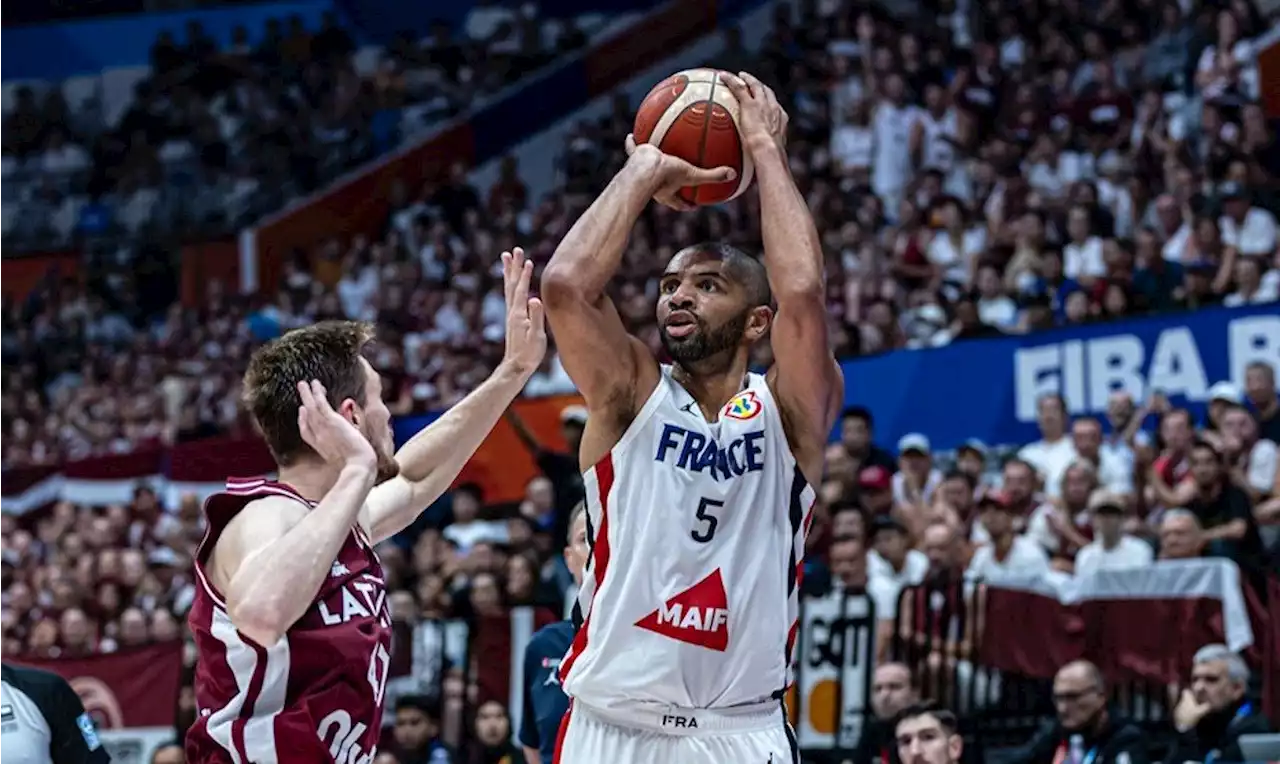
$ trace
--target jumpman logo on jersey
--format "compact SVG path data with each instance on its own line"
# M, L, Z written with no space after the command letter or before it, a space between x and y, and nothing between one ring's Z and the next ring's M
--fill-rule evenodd
M692 410L696 404L696 401L691 401L680 409L684 412L695 416L698 414Z

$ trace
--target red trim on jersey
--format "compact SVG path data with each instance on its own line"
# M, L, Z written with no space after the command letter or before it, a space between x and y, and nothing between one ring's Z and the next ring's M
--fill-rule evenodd
M561 720L558 730L552 760L549 764L560 764L562 760L564 746L573 706L573 700L570 699L568 707L564 715Z
M615 477L611 451L594 466L598 489L598 498L601 509L600 525L596 532L592 551L595 585L586 618L575 636L569 652L559 671L561 683L569 676L573 666L587 647L589 626L591 618L594 613L594 601L598 596L604 581L610 555L608 535L608 499Z

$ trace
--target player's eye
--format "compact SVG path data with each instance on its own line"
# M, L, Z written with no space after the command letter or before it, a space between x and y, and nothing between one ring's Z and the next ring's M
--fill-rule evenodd
M709 279L707 279L700 282L700 288L707 291L714 291L718 288L714 281Z

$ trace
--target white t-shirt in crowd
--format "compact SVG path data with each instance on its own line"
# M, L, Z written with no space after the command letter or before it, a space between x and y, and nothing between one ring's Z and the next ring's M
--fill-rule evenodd
M873 162L874 144L874 136L871 127L844 124L833 129L831 139L831 156L842 170L869 170Z
M1065 277L1076 279L1084 277L1102 277L1107 273L1103 253L1103 243L1101 238L1092 235L1081 244L1069 243L1063 248L1063 265Z
M1125 534L1113 549L1105 549L1100 540L1095 540L1081 549L1077 554L1075 561L1075 576L1089 575L1101 570L1111 570L1144 567L1150 564L1154 558L1154 550L1147 542Z
M1032 465L1040 473L1044 480L1044 492L1051 497L1060 496L1061 479L1066 470L1077 457L1077 453L1069 437L1065 436L1051 443L1042 439L1025 446L1018 452L1018 456Z
M931 502L934 493L943 480L943 474L936 468L930 470L924 486L922 499L925 504ZM897 471L892 477L892 493L895 503L908 503L905 474L901 471Z
M485 542L504 544L509 542L509 532L506 524L498 521L475 520L468 523L454 523L445 527L442 533L443 538L452 542L458 546L460 552L466 554L474 544Z
M1277 472L1278 450L1277 446L1273 441L1263 439L1256 442L1250 452L1246 472L1246 477L1250 486L1265 495L1270 494L1275 482Z
M929 570L929 562L927 556L919 550L912 549L907 552L902 571L895 571L890 563L874 550L867 551L867 570L869 578L882 578L893 582L900 586L917 584L921 582Z
M973 227L963 232L959 248L945 231L941 231L934 235L927 248L927 256L930 262L939 267L943 272L943 279L962 284L968 283L970 262L983 251L986 241L986 233L983 228Z
M1228 216L1220 216L1219 223L1222 243L1234 247L1243 255L1269 255L1275 251L1277 240L1277 221L1269 211L1258 207L1251 207L1246 214L1242 223L1238 224Z
M967 570L968 576L988 580L1012 576L1023 577L1032 576L1048 572L1050 568L1048 555L1041 546L1025 536L1015 536L1009 552L1003 561L995 559L994 544L989 544L978 548L974 553Z

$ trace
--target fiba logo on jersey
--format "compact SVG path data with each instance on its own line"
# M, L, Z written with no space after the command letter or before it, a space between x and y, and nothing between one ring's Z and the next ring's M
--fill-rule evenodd
M740 393L730 400L725 406L722 412L724 416L743 421L752 419L763 411L763 405L754 391L748 390Z

